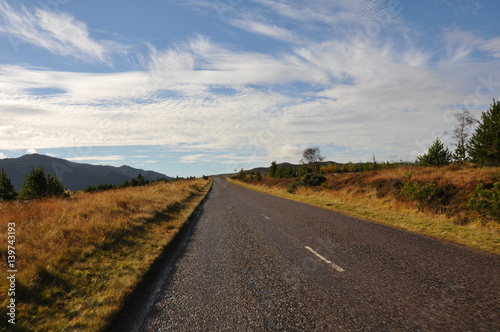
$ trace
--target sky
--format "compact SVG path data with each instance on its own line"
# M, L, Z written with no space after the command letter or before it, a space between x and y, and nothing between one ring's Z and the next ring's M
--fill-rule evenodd
M83 163L118 166L124 165L156 171L172 176L199 176L269 165L273 161L299 163L304 148L319 147L326 159L339 162L380 161L411 161L426 151L437 137L453 150L451 132L455 124L454 113L467 108L477 118L488 109L494 98L500 99L500 0L221 0L156 0L142 1L120 0L0 0L0 158L15 158L28 153L39 153Z

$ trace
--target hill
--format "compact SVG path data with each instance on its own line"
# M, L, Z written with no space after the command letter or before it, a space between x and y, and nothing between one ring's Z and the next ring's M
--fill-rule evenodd
M29 172L32 167L37 168L41 166L48 172L58 177L64 185L70 190L81 190L88 186L96 186L100 184L110 184L117 185L122 183L141 174L146 180L153 181L163 178L168 179L172 179L163 174L152 171L147 171L126 166L117 167L86 164L72 162L67 160L38 154L30 154L17 158L0 159L0 169L4 168L17 191L22 188L25 177Z

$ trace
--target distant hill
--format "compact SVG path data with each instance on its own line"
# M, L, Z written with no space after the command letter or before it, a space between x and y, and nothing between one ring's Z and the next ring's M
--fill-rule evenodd
M41 166L48 172L58 177L69 190L80 190L90 185L95 186L101 184L110 184L117 185L122 183L141 174L146 180L153 181L163 178L168 179L172 179L164 174L151 171L147 171L126 166L116 167L85 164L77 163L58 158L37 154L29 154L18 158L0 159L0 169L4 169L18 191L22 188L25 177L29 172L32 167L37 168Z

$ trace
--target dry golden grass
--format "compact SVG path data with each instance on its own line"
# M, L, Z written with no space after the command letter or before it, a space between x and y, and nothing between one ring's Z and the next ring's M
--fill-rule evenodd
M126 295L131 291L163 248L173 237L207 192L207 180L196 179L153 184L148 186L120 189L91 194L79 193L68 199L50 199L23 203L17 202L0 204L0 217L3 235L9 221L16 224L17 283L16 287L17 313L17 325L29 330L46 331L68 330L97 331L105 325L110 316L120 308ZM5 308L8 285L3 281L0 286L0 304ZM0 240L0 247L6 248L8 239L4 235ZM5 253L2 249L2 270L7 270ZM5 312L1 311L2 316L7 317Z
M481 220L470 217L466 208L466 203L469 196L474 190L479 179L491 183L500 180L500 167L478 168L451 165L447 167L412 167L412 180L427 183L434 181L439 186L452 186L454 195L450 205L440 211L422 208L415 202L409 202L398 198L397 193L400 184L404 181L408 171L408 167L359 173L328 175L326 184L327 188L315 187L317 188L300 187L292 194L286 191L288 185L294 179L270 179L266 178L260 182L245 183L235 182L246 187L271 194L329 209L338 210L348 214L414 232L498 254L500 254L500 225L496 222L490 222L486 223ZM377 186L377 182L385 185L383 193ZM466 222L462 222L464 218L469 218Z

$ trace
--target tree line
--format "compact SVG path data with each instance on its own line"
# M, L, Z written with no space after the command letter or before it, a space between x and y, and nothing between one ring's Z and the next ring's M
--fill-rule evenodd
M96 186L87 186L84 190L84 192L89 193L104 191L108 190L124 188L129 187L134 187L146 185L150 183L150 181L145 179L140 173L136 178L132 178L131 180L128 180L119 185L107 184L100 184Z
M0 201L21 200L29 200L53 197L68 197L70 193L57 177L46 171L41 166L38 168L31 168L30 172L26 175L21 191L17 192L6 172L3 168L0 173ZM145 179L140 173L136 178L130 179L119 185L106 184L102 184L95 186L87 186L83 192L89 193L121 188L141 186L149 184L151 182ZM160 179L160 181L166 179Z
M68 191L58 178L47 172L41 166L36 169L32 167L30 171L25 177L23 187L20 192L17 193L11 181L3 168L0 174L0 199L5 201L18 199L21 200L29 200L41 198L56 197L65 197L69 196Z

